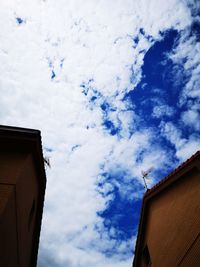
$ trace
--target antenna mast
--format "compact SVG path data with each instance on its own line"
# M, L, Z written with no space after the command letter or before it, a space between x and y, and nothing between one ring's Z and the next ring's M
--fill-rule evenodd
M147 182L146 181L146 177L147 179L149 174L153 169L153 167L150 168L146 171L141 171L143 180L144 182L144 187L147 191L148 189Z

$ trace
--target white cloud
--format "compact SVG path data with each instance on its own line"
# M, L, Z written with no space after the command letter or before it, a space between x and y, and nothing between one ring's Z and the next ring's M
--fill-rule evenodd
M190 140L183 145L176 153L177 156L182 162L188 158L192 155L199 149L200 145L199 139L195 138L190 138Z
M176 152L176 157L180 160L178 161L182 162L191 156L198 150L199 150L200 145L199 136L194 134L193 134L188 138L183 138L182 133L182 131L176 127L173 123L170 122L166 123L163 122L160 124L161 132L166 138L167 139L174 145Z
M200 42L198 42L195 35L191 35L191 33L189 29L187 30L189 31L184 31L180 39L178 44L174 49L173 53L171 53L170 57L174 63L182 67L183 67L182 76L185 75L187 80L187 81L184 87L181 95L180 102L181 105L185 104L188 100L188 98L199 98L200 94L200 84L199 79L200 63ZM183 76L178 78L183 79ZM176 73L173 74L176 76Z
M181 137L182 134L180 129L177 128L172 122L168 122L166 123L162 122L160 125L162 134L173 144L177 147L177 149L183 145L183 143L187 140L183 140Z
M164 104L162 105L154 106L153 110L152 115L157 118L162 118L164 116L168 116L168 117L172 116L175 112L174 108Z
M198 111L199 110L193 110L193 109L182 113L182 120L185 124L190 126L197 131L200 131L200 115Z

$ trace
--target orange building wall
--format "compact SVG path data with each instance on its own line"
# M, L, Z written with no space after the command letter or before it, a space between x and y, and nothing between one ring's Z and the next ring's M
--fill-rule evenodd
M200 226L200 174L197 168L191 172L188 173L167 189L151 199L149 202L145 236L145 239L143 245L147 244L150 254L152 264L151 267L173 267L177 266L186 267L200 267L200 242L199 238ZM146 267L142 259L139 266Z

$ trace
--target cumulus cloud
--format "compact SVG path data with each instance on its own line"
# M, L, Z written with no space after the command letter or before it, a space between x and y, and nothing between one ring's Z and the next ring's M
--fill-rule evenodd
M180 37L179 43L174 50L170 57L173 61L175 64L180 65L184 68L184 72L182 72L182 78L184 74L186 77L186 83L180 100L180 104L182 105L187 102L188 97L189 98L199 98L200 93L199 90L200 86L199 85L199 74L198 76L200 69L200 58L199 54L200 50L200 42L196 39L197 37L195 33L191 29L187 31L186 31L183 36Z
M193 109L183 112L182 117L183 122L187 125L192 127L193 128L198 131L200 131L200 115L198 111L199 110L194 110Z
M153 114L152 115L157 118L163 118L163 116L165 116L169 117L173 115L175 113L174 108L171 107L167 105L157 105L159 106L154 106L153 110Z
M176 153L176 156L179 160L181 162L185 160L190 156L196 152L200 146L199 135L197 134L193 134L188 138L184 138L183 135L182 131L172 123L171 122L165 123L162 122L160 125L162 135L164 136L174 145Z
M142 197L142 186L141 171L146 170L159 161L159 168L165 168L169 156L156 141L156 137L153 129L140 128L141 116L134 111L134 103L130 104L124 98L126 94L135 88L142 78L142 69L145 54L154 43L163 38L163 32L172 29L185 32L193 20L186 2L173 0L167 1L105 1L81 1L77 0L15 1L10 0L0 3L0 19L2 27L0 34L0 57L1 63L0 91L1 95L0 102L1 108L0 115L1 123L6 124L41 129L44 152L50 159L52 168L47 171L47 187L38 263L38 267L49 266L91 267L106 266L124 267L131 264L135 236L125 239L121 238L118 230L113 227L108 231L99 212L106 210L115 197L113 188L117 188L122 199L134 200ZM178 54L178 47L171 56L172 60L178 64L191 47L195 46L195 52L190 52L190 57L184 65L185 71L190 73L190 78L182 94L193 97L197 96L198 46L191 40L182 40L179 45L183 54ZM171 124L161 125L163 135L175 145L178 157L182 159L194 150L198 142L194 135L187 143L177 128ZM153 113L155 117L166 115L170 117L171 108L155 107ZM195 119L197 115L186 110L182 117L183 123L194 125L188 117ZM157 180L152 178L149 182L151 186ZM103 186L99 189L98 182L102 182ZM109 183L108 177L113 177Z

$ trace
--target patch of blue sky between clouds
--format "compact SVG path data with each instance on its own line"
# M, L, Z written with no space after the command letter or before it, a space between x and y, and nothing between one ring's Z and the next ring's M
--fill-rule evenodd
M91 110L95 109L99 109L102 115L102 126L105 131L113 136L116 135L120 138L120 129L121 131L120 123L119 119L115 120L115 123L111 118L111 114L117 112L117 108L114 103L114 99L110 97L106 97L94 87L93 86L93 79L89 79L87 82L83 82L80 86L81 89L88 102L88 108Z
M26 23L25 19L23 19L20 17L16 17L16 21L19 25L22 24Z
M137 225L138 216L138 212L137 208L140 204L140 198L135 195L132 189L134 188L136 192L141 192L144 190L143 186L139 183L137 179L125 180L124 177L130 175L123 169L116 171L107 173L105 172L101 174L102 177L100 181L98 182L97 187L98 192L104 197L112 196L107 200L109 201L107 209L98 212L99 216L105 220L104 225L106 230L115 229L115 236L112 237L118 239L122 238L127 239L131 238L134 234L136 229L133 225ZM128 207L125 212L124 211L124 207ZM133 217L136 219L133 221Z
M56 76L55 72L52 70L51 75L51 80L53 80Z
M50 72L50 75L51 81L58 79L59 80L61 74L65 59L63 58L59 58L57 59L53 57L52 58L48 57L46 57L47 64ZM48 43L51 41L47 41Z
M104 130L106 130L109 134L113 136L116 135L119 137L120 135L120 131L121 129L120 124L118 119L117 122L118 122L117 124L110 118L110 114L114 112L116 112L117 109L114 107L108 102L104 101L100 106L101 109L103 114L103 121L102 125Z
M133 242L133 238L137 232L137 228L139 221L139 213L141 206L141 196L145 190L141 182L137 178L131 177L130 171L117 164L112 170L105 172L103 171L106 166L102 166L102 172L99 177L97 185L97 190L103 197L107 199L107 208L97 213L99 217L103 219L102 226L98 228L98 224L96 230L100 233L98 234L106 233L108 237L113 243L113 245L102 250L103 253L108 257L118 254L122 259L126 259L130 257L134 250L134 246L127 246L126 250L118 251L118 247L122 245L124 242L128 244L128 243ZM142 162L142 153L140 153L140 156L137 161Z
M142 79L135 89L125 95L125 102L128 98L135 106L134 111L140 116L141 122L140 127L146 127L155 129L156 136L159 136L159 141L157 137L155 141L163 144L166 150L173 150L175 155L177 147L176 148L172 142L170 145L170 140L161 134L159 129L166 123L172 123L181 129L181 138L185 140L189 139L190 135L194 133L194 127L189 127L182 125L180 119L184 111L184 106L179 104L182 92L185 85L188 82L189 78L188 74L183 70L183 66L180 64L179 66L172 61L169 56L179 43L180 35L177 31L172 29L162 33L163 38L152 46L146 54L144 58L144 64L142 68ZM175 78L178 72L181 73L181 77ZM198 117L194 113L193 117ZM177 163L177 157L175 161Z
M94 80L92 78L88 80L89 81L83 82L80 84L80 89L81 87L82 92L84 95L89 97L88 101L91 102L89 101L93 102L98 98L96 97L101 97L102 95L96 90L95 89L92 85ZM88 94L89 92L89 96Z

